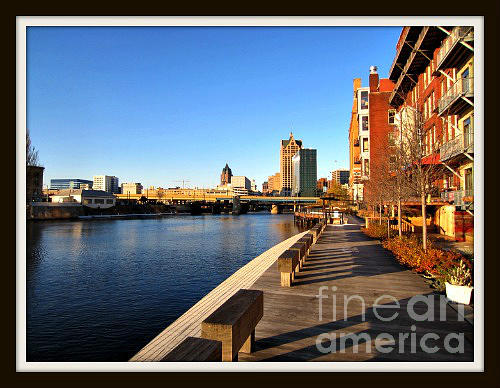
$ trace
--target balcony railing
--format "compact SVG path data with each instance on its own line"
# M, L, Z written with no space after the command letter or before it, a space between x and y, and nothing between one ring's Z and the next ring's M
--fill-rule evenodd
M459 135L447 142L440 146L440 160L444 161L448 160L462 153L474 153L474 137L473 130L471 129L464 133Z
M454 28L449 36L446 38L441 46L437 56L437 68L439 68L442 63L457 43L461 40L469 41L474 39L474 34L473 27L468 26L464 27L459 26Z
M441 199L446 202L450 202L456 206L462 207L469 204L469 203L473 202L473 197L474 193L473 189L467 189L465 190L458 190L442 192L441 195Z
M474 85L473 78L459 78L446 92L443 97L439 100L438 107L439 115L445 111L457 100L463 96L473 96L474 90Z

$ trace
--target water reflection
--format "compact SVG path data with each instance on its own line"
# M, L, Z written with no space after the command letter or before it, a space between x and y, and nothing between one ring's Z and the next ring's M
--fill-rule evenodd
M208 292L249 261L274 245L299 232L291 215L249 214L240 216L222 215L190 216L176 216L154 219L27 223L27 286L28 290L27 317L27 353L29 361L125 361Z

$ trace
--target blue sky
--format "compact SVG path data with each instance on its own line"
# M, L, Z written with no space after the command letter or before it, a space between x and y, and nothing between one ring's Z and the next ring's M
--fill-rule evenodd
M366 86L370 65L377 65L381 78L387 77L401 27L76 27L29 27L27 37L27 121L33 142L45 167L44 183L48 184L51 178L76 178L89 179L98 174L117 175L121 182L141 182L145 186L171 187L180 184L174 181L185 179L191 181L185 186L212 187L219 183L221 171L227 161L234 175L246 175L260 185L279 169L279 140L288 138L291 129L306 148L316 148L318 153L318 178L325 177L334 169L348 166L348 128L352 103L352 80L358 76Z

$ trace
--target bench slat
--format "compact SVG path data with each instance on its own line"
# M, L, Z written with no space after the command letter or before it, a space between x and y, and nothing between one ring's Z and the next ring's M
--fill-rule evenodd
M222 342L203 338L192 337L188 337L178 345L161 360L163 362L199 362L218 361L222 361Z

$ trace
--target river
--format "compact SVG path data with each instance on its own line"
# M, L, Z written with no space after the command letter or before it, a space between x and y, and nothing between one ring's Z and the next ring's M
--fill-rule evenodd
M126 361L166 327L235 271L266 250L300 231L293 221L293 215L272 215L268 213L256 213L237 216L228 215L174 216L153 219L117 220L53 221L27 222L27 361Z

